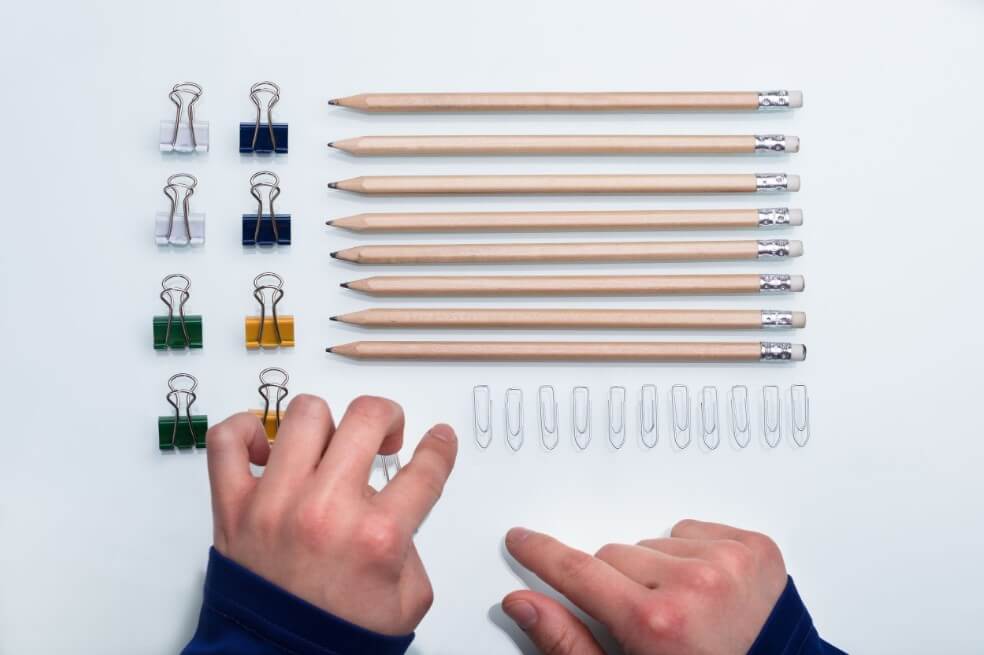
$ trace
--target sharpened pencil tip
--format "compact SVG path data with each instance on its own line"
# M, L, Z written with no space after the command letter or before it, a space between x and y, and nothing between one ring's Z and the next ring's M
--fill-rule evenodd
M335 315L337 316L331 316L328 318L332 321L337 321L339 320L339 316Z
M327 347L326 350L327 353L333 353L333 348L331 347Z
M338 183L336 182L330 182L327 186L331 189L337 189L338 187Z
M328 102L329 105L338 105L339 103L340 102L336 99L330 99Z
M339 285L343 288L350 288L349 283L347 282L343 282Z
M330 253L330 255L331 257L337 259L340 251L334 251Z
M327 144L329 148L335 148L334 142L330 142Z
M326 220L325 224L328 226L332 226L334 221L332 220Z

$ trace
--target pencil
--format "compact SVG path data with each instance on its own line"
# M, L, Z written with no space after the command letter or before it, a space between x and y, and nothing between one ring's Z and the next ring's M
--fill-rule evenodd
M592 275L578 276L377 276L341 283L343 287L373 296L389 297L532 296L716 295L751 294L782 292L801 292L805 287L804 276L783 274L727 274L723 275L643 275L613 276Z
M631 175L474 175L406 176L363 176L330 183L330 188L368 195L436 195L465 194L631 194L702 193L751 193L765 191L798 191L800 187L800 176L781 173L767 174L746 173L742 174L653 174Z
M516 362L718 362L725 363L779 361L803 361L806 355L806 347L800 344L768 342L564 342L448 341L360 341L326 348L327 352L358 360L378 360Z
M332 99L329 104L369 112L411 112L520 111L750 111L801 107L803 103L802 91L775 90L771 91L671 92L536 92L514 93L370 93Z
M448 328L471 329L631 329L730 330L748 330L770 328L805 328L806 317L803 312L775 310L701 310L679 309L513 309L459 308L450 309L398 308L374 308L330 317L335 321L370 328Z
M554 231L645 230L713 230L766 228L803 225L803 212L798 209L776 208L755 209L683 210L531 212L456 212L434 213L364 213L327 221L327 225L359 233L462 232Z
M775 240L707 241L621 242L474 244L420 245L416 244L359 246L330 253L332 257L353 263L378 265L387 264L413 265L418 264L564 263L613 262L660 262L748 260L802 255L802 242L782 239Z
M354 155L365 156L420 155L632 155L717 154L794 153L799 151L799 137L769 134L763 135L486 135L364 136L330 142L328 146Z

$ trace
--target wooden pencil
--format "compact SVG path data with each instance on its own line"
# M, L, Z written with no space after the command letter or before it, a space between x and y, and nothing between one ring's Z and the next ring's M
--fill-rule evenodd
M798 136L771 135L432 135L410 136L363 136L329 142L329 147L360 156L441 155L610 155L741 154L799 152Z
M449 195L472 194L647 194L752 193L766 191L798 191L800 187L799 175L746 173L742 174L658 174L624 175L452 175L364 176L328 183L330 188L368 195Z
M331 317L335 321L370 328L446 328L469 329L668 329L691 330L754 330L768 328L803 328L807 322L804 312L773 310L703 310L681 309L534 309L512 308L373 308Z
M776 208L756 209L682 210L600 211L532 212L443 212L421 213L363 213L327 221L327 225L359 233L466 232L553 231L652 230L714 230L767 228L802 225L803 213L798 209Z
M327 352L359 360L462 361L501 362L662 362L670 363L701 362L739 363L787 361L803 361L806 355L806 347L800 344L767 342L590 342L426 341L360 341L326 348Z
M332 99L328 104L369 112L414 112L517 111L521 112L546 111L748 111L779 108L794 108L802 106L803 97L800 91L769 91L669 92L544 92L496 93L370 93Z
M330 253L332 257L353 263L377 265L390 264L412 265L419 264L467 264L627 262L671 262L694 261L749 260L764 258L798 256L803 253L801 241L778 240L629 242L445 244L435 245L409 244L359 246Z
M715 275L621 275L545 276L375 276L342 283L343 287L373 296L392 297L576 296L674 295L728 295L802 291L806 284L801 275L777 274L719 274Z

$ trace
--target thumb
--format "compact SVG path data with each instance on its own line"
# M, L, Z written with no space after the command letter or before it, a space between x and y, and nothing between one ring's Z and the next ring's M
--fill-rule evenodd
M502 609L529 637L541 652L553 655L606 655L603 650L584 623L558 602L541 594L530 591L517 591L506 596L502 603Z

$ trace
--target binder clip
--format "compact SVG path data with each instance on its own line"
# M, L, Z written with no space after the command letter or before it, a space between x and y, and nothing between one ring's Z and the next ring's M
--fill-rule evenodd
M205 214L201 212L190 212L190 198L194 194L198 181L195 176L184 173L178 173L168 177L163 192L170 202L170 210L166 212L157 212L155 219L155 242L159 245L173 245L177 246L200 245L204 243Z
M203 321L200 315L185 315L184 307L190 297L190 279L182 274L171 274L163 278L160 298L168 309L167 316L153 316L154 350L183 349L201 349L203 345ZM177 311L177 319L175 319L175 307Z
M198 448L205 448L208 425L207 415L193 415L190 410L197 397L195 393L198 382L194 376L186 373L177 373L168 380L169 391L166 396L167 401L174 409L174 416L159 416L158 421L159 445L160 450L166 450ZM185 379L184 386L177 386L177 380Z
M288 375L282 368L270 367L261 371L259 375L260 385L257 390L264 402L264 406L262 410L257 409L248 411L260 418L268 439L271 443L275 440L283 414L281 407L282 401L287 397L288 393L286 385L289 379ZM276 389L276 398L272 401L274 406L272 413L270 393Z
M253 84L250 90L250 99L256 107L256 117L254 123L240 123L239 134L239 150L240 154L255 153L288 153L288 125L284 123L273 123L272 110L279 100L280 88L275 83L268 81ZM260 94L269 94L269 99L266 105L266 123L261 121L263 110Z
M159 141L160 151L184 153L207 152L209 147L209 126L207 121L195 121L194 112L194 106L200 98L203 92L201 86L192 82L181 82L174 85L168 97L176 107L175 120L164 120L160 121ZM182 109L186 109L187 119L186 123L182 123ZM184 103L187 96L187 104Z
M277 305L283 297L283 279L275 273L265 271L254 278L254 295L260 306L260 316L247 316L245 322L245 340L247 349L287 347L294 347L294 316L278 316ZM265 291L270 291L269 317Z
M257 202L257 210L255 214L242 214L242 246L258 246L291 245L291 219L290 214L275 214L274 202L280 194L279 177L271 171L261 171L250 177L250 192ZM267 189L267 203L269 207L269 213L265 214L263 210L263 189Z

